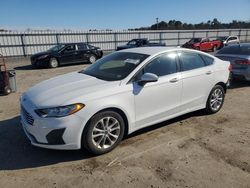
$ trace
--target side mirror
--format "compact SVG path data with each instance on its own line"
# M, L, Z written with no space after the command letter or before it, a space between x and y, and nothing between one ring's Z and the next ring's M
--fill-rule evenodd
M142 75L140 80L138 82L139 85L143 85L149 82L157 82L158 80L158 76L152 73L146 73Z

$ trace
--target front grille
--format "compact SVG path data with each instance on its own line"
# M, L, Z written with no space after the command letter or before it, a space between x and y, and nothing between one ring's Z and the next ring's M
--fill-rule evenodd
M21 107L22 113L25 120L28 124L33 125L34 121L33 117L23 108L25 107Z

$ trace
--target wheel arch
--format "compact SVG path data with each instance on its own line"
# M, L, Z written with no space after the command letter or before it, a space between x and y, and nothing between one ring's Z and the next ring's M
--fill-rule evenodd
M123 118L125 126L125 130L123 138L124 137L126 137L128 135L129 131L129 125L128 118L124 111L119 108L115 107L109 107L102 109L98 111L89 118L87 122L85 127L83 129L81 135L81 145L83 144L82 140L84 136L86 128L88 127L87 125L89 124L92 117L101 112L108 111L113 111L119 114Z
M218 85L222 86L226 94L227 89L227 85L223 82L219 82L215 84L215 86Z

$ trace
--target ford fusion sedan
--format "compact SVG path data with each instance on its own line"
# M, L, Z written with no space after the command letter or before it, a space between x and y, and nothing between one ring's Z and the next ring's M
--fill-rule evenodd
M33 145L46 148L57 149L79 149L83 147L95 154L102 154L110 151L117 146L124 136L132 133L137 130L196 110L204 109L209 113L216 113L222 108L226 90L226 84L228 80L230 63L199 51L179 48L157 47L145 47L143 48L136 48L119 51L106 56L84 70L77 72L73 72L44 81L32 87L21 96L21 122L24 130L27 136Z
M86 62L94 63L96 60L102 57L103 53L101 49L85 43L71 43L69 44L63 44L57 45L44 52L38 53L31 56L31 64L36 67L46 67L55 68L61 65L77 63Z

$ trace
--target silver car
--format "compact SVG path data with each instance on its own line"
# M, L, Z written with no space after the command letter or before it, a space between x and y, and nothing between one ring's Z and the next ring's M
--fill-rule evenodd
M226 61L230 61L231 65L231 73L232 78L238 78L250 81L250 43L245 43L241 44L228 46L222 49L215 54L215 56L221 59Z

